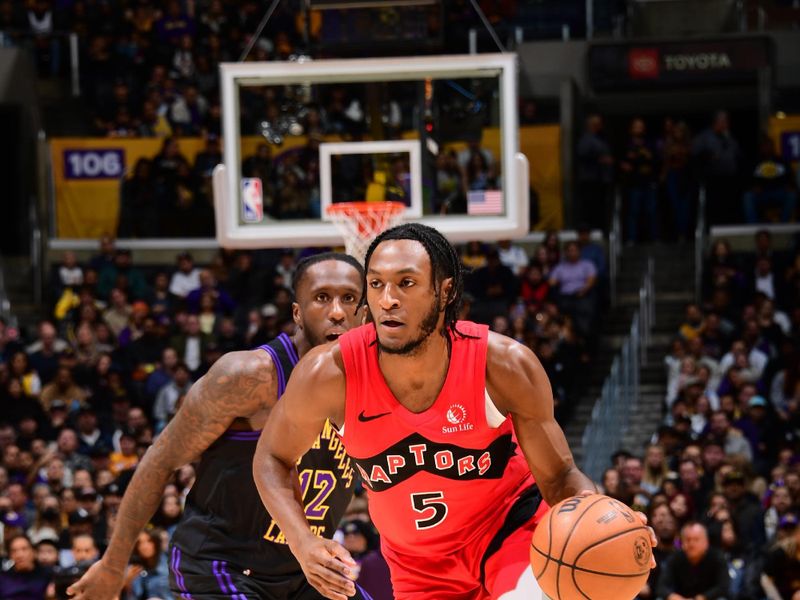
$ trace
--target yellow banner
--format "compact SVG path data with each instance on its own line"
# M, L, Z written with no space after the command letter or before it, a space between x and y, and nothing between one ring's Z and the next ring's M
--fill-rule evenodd
M160 151L164 140L156 138L119 139L115 138L57 138L50 141L55 191L56 237L86 239L115 234L118 226L120 190L124 178L130 176L137 161L142 158L153 159ZM530 165L530 183L539 195L540 223L531 225L537 229L560 229L563 223L562 178L560 163L560 129L558 125L522 127L520 131L521 150L528 158ZM192 165L205 144L201 138L184 138L178 140L180 151ZM486 129L481 144L500 157L499 130ZM242 138L242 156L252 155L263 138L255 136ZM306 137L288 137L276 154L306 144Z
M781 116L774 116L770 117L769 126L769 135L775 144L776 148L782 157L789 162L796 168L800 165L800 115L785 115L781 114Z

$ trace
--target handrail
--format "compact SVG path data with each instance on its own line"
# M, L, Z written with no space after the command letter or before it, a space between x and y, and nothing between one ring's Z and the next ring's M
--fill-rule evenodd
M77 32L66 30L54 30L45 35L55 38L64 38L68 44L68 51L70 63L70 81L71 93L73 97L79 97L81 93L80 90L80 63L79 38ZM15 38L23 41L34 38L42 37L41 35L28 30L16 29L5 29L0 32L0 48L7 45L16 46L14 43ZM30 50L30 46L21 46Z
M652 329L655 322L655 290L654 285L655 263L653 258L649 256L639 291L639 306L632 319L629 333L623 341L620 350L613 360L610 372L603 384L600 397L593 408L591 419L583 433L582 442L584 472L595 481L600 481L603 471L607 465L610 454L616 450L630 423L630 417L638 403L640 383L640 368L647 363L647 348L652 342Z
M622 201L620 189L616 189L614 195L614 203L611 226L609 233L609 240L608 244L609 260L610 298L612 307L617 305L617 276L619 268L619 261L621 254L622 243L621 234L621 209Z
M707 199L705 186L701 186L698 193L698 200L697 215L695 233L695 246L694 250L695 254L695 299L698 304L702 301L702 292L703 262L707 236L705 218L705 210Z
M30 255L32 274L33 296L34 302L36 306L41 306L43 301L44 282L42 253L42 231L35 202L32 198L29 209L29 225L31 234L30 245Z

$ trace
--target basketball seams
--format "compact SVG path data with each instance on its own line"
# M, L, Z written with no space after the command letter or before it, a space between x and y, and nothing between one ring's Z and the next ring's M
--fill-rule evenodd
M575 530L578 524L588 511L595 505L606 500L605 495L588 505L573 523L563 543L561 554L559 558L559 563L556 575L556 585L557 595L561 598L560 587L560 572L564 555L569 541Z
M644 526L638 526L622 531L616 533L600 540L598 540L583 549L575 558L574 563L577 564L581 556L585 554L588 551L606 542L627 534L633 532L641 530L643 531L647 531L647 528Z
M586 513L594 513L594 507L612 499L604 496L591 498L590 503L573 512L554 524L554 512L551 508L547 521L548 542L545 550L545 545L539 546L536 539L531 540L531 563L542 562L534 576L555 588L553 598L563 598L566 593L571 600L590 600L593 598L581 588L596 578L614 578L606 584L605 591L614 596L614 589L627 590L633 586L638 586L640 579L648 575L649 568L633 573L609 573L592 568L592 555L602 563L607 563L602 568L614 568L615 563L602 559L603 553L586 556L590 552L607 543L618 545L628 536L639 540L638 534L646 532L647 528L642 525L635 526L632 522L617 523L616 527L627 527L626 529L609 534L601 539L592 541L591 545L581 548L575 556L576 547L569 553L574 556L571 565L564 560L573 538L577 531L581 546L595 536L604 532L602 527L599 531L590 525L596 514L590 515L589 526L595 533L581 532L579 525ZM554 530L558 531L562 547L559 556L555 556L557 545L553 538ZM550 561L554 562L554 570L555 582L547 575ZM583 557L587 557L587 564L589 568L577 566ZM566 577L562 587L562 566ZM574 591L568 590L570 577ZM640 565L631 563L629 567L635 569ZM602 505L597 511L603 511Z
M585 567L581 567L566 563L554 558L550 559L557 564L562 564L566 567L572 568L573 570L582 572L588 574L619 578L630 578L639 577L644 574L650 572L649 568L646 570L636 573L624 574L610 573L602 571L596 571ZM535 546L532 546L535 551L544 557L547 555L539 548Z

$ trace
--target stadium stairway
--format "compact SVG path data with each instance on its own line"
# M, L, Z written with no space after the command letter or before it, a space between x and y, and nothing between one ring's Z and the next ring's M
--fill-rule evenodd
M653 256L655 263L655 322L652 334L652 343L647 353L647 362L641 366L639 402L632 413L628 430L623 432L618 446L640 455L661 421L666 391L666 373L663 360L683 318L686 303L694 300L693 279L694 267L693 246L689 244L655 244L655 245L626 247L623 252L618 281L618 304L601 316L601 332L595 357L592 361L587 389L575 405L571 418L566 425L565 432L578 465L582 463L583 451L581 444L583 432L590 420L593 407L600 395L603 383L610 370L612 362L629 332L633 316L639 306L638 292L648 257Z
M16 257L3 256L2 265L4 273L5 290L10 306L10 311L18 327L29 333L35 333L35 328L38 321L46 316L43 306L36 304L34 298L32 269L29 257L24 256Z

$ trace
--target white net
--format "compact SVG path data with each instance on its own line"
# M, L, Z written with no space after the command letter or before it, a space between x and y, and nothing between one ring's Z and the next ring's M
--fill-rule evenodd
M347 202L333 204L328 208L327 213L332 222L337 226L343 236L347 253L356 258L363 264L366 252L370 244L379 233L400 223L406 206L399 202Z

